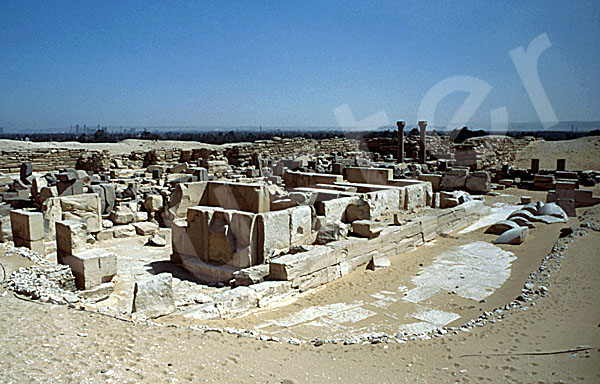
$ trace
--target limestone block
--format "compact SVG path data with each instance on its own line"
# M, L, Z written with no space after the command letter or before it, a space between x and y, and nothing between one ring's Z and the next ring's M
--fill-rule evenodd
M118 225L129 224L134 222L136 218L135 212L126 204L119 204L110 214L109 218L113 223Z
M517 224L522 227L535 228L535 225L528 220L522 217L518 217L518 216L510 219L510 221L511 221Z
M442 175L440 174L420 174L418 177L419 180L426 181L431 183L433 192L439 192L441 187Z
M568 216L575 217L577 216L575 208L575 203L574 199L572 199L558 198L556 203Z
M319 214L328 218L333 221L346 221L346 211L348 206L358 200L358 197L341 197L334 199L323 201L319 204Z
M305 244L310 241L312 229L312 211L310 206L299 206L298 207L290 208L290 245Z
M206 193L208 182L193 182L191 183L180 183L176 185L174 191L169 198L168 207L162 216L168 226L175 218L185 218L189 207L205 204L206 206Z
M115 253L102 249L89 249L72 255L68 255L61 259L59 262L70 266L75 277L76 281L76 285L78 289L87 290L106 282L110 281L117 272L117 257Z
M151 235L154 234L158 233L159 229L159 228L158 224L151 222L140 222L132 224L135 229L137 234L143 236Z
M208 282L229 282L233 277L233 273L239 269L229 265L220 265L203 261L197 258L189 257L182 260L183 267L197 278L200 280Z
M250 288L256 292L258 299L258 307L263 308L271 304L277 303L288 297L290 297L295 293L292 289L292 283L288 281L265 281L252 285Z
M472 192L481 193L486 193L491 191L491 179L489 174L485 171L476 171L468 174L466 178L466 184L465 182L466 189Z
M387 255L379 253L375 253L377 254L374 254L371 260L367 266L368 269L375 270L385 268L390 266L391 264L389 259Z
M261 184L251 183L236 183L228 182L214 181L208 183L207 200L207 205L227 209L259 213L268 212L270 209L270 202L268 192L265 186Z
M307 275L300 276L292 281L292 288L298 288L299 292L304 292L308 290L328 283L329 273L327 268L319 270L311 274Z
M509 220L502 220L492 225L486 229L485 233L490 234L500 235L509 230L512 229L520 227L520 225L513 221Z
M187 221L182 219L174 220L171 226L171 232L172 236L171 240L172 244L172 248L171 261L177 264L181 264L186 257L198 257L194 250L191 240L187 232Z
M151 194L146 197L146 198L144 202L144 206L147 211L150 212L156 212L160 210L163 206L163 198L161 195L155 194Z
M63 218L66 220L78 220L85 223L88 231L93 233L102 230L102 225L101 208L100 197L94 193L76 195L61 197L60 200Z
M31 241L38 241L44 239L44 222L42 213L23 210L12 210L10 213L10 217L13 239L19 239Z
M442 190L448 190L461 189L465 188L468 171L467 169L448 169L444 174L442 178L442 187L441 185Z
M308 251L295 254L290 254L272 259L269 263L269 279L274 280L292 280L298 277L308 275L332 265L336 264L336 255L327 247L315 247Z
M517 245L522 243L525 239L528 234L528 227L518 227L516 228L510 229L506 231L495 240L493 244L510 244Z
M105 204L105 209L102 214L108 214L113 211L116 205L116 192L113 184L100 184L100 186L104 190Z
M405 191L405 203L404 209L409 210L413 210L427 206L427 193L432 194L431 184L423 182L418 184L408 185L404 187Z
M360 237L370 238L374 238L380 235L382 228L380 223L368 220L357 220L352 223L352 232L356 235Z
M372 168L364 167L346 167L345 170L346 176L346 180L354 183L358 183L375 184L383 185L387 184L388 180L393 179L393 169Z
M538 211L538 215L544 215L553 216L558 218L562 218L566 220L568 217L564 210L557 204L555 203L547 203L542 206Z
M148 318L155 318L173 313L175 310L175 304L173 295L172 280L172 275L168 273L163 273L149 277L136 281L134 289L133 312Z
M24 247L29 249L32 251L39 253L41 255L45 255L46 253L46 248L43 240L26 240L17 238L13 238L14 243L16 247Z
M239 315L258 307L259 299L256 291L249 287L241 286L236 288L218 293L215 297L214 304L218 310L222 318L227 318Z
M326 218L321 218L322 223L320 223L318 228L315 243L321 245L341 240L346 238L348 230L347 225L339 221L329 220Z
M105 190L99 185L91 185L87 188L90 193L94 193L98 195L100 200L101 206L101 214L105 214L106 212L107 207L106 203Z
M234 282L234 286L247 286L260 283L264 281L265 277L269 274L269 268L268 264L262 264L254 266L248 268L242 269L233 273Z
M112 228L114 238L123 238L132 237L136 235L136 230L134 226L130 224L126 224L128 225L117 225Z
M290 241L292 237L291 230L291 210L283 210L264 213L257 215L258 233L258 242L259 262L263 262L268 260L276 254L286 251L291 245ZM303 226L303 230L307 229Z
M64 257L71 255L79 251L85 250L87 247L89 236L86 227L84 223L76 220L63 220L55 222L56 233L57 255L57 259L59 263L63 263L62 261Z

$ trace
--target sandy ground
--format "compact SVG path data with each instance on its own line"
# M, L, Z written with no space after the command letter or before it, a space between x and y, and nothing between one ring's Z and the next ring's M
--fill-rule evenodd
M352 346L326 345L319 347L263 342L214 333L202 333L185 329L134 325L99 315L72 310L65 307L27 302L14 298L10 293L0 299L0 320L3 330L0 340L2 349L0 371L4 382L102 382L106 380L121 382L289 382L497 382L575 382L581 380L596 382L600 379L598 347L600 340L597 324L600 319L598 295L600 284L596 249L600 246L600 234L594 232L577 241L568 249L560 273L553 277L550 295L528 310L509 314L502 323L491 324L467 333L437 339L406 344ZM590 345L595 347L587 353L546 355L517 355L521 353L557 351L574 348L580 345Z
M557 382L600 382L600 275L597 250L600 246L600 233L591 231L587 235L574 241L566 251L560 271L551 275L548 295L526 310L509 312L503 321L454 335L402 344L295 346L284 343L261 341L212 332L206 333L185 328L161 327L129 323L95 313L84 312L66 307L25 301L8 292L0 298L0 375L6 383L43 382L236 382L279 383L346 382L390 383L403 382ZM516 264L510 282L498 291L495 299L482 303L482 308L492 307L515 298L528 273L539 266L539 261L557 238L555 229L548 227L538 239L532 238L527 251L533 253L523 265ZM368 289L386 280L375 273L366 273L333 287L332 296L343 295L342 291L361 293L359 284ZM572 349L584 345L593 348L577 353L542 354ZM327 300L327 290L314 295L310 300ZM415 268L412 260L403 267ZM473 315L480 313L480 308L473 308ZM600 216L600 208L594 210Z
M530 168L532 158L536 158L540 159L540 169L556 169L556 159L562 158L566 158L566 170L584 170L589 169L596 170L600 170L600 137L595 136L593 137L586 137L573 140L561 141L544 141L542 140L533 142L517 153L514 165L520 168Z
M175 148L184 149L207 148L219 148L221 146L192 141L141 140L133 139L129 139L114 143L90 143L68 142L31 142L11 140L0 140L0 150L13 151L19 150L24 151L45 148L80 149L99 150L97 151L108 150L112 154L126 154L138 150L146 151L151 150L170 149Z
M551 383L600 382L600 265L599 261L600 233L589 230L589 234L575 240L566 251L560 271L551 274L548 295L526 310L509 311L503 321L459 333L429 340L417 340L402 344L335 345L327 344L317 347L307 344L296 346L285 343L262 341L225 334L183 328L135 324L95 313L24 300L15 296L2 285L0 293L0 381L8 383L125 382L315 383L328 382L374 383L423 382L432 383L495 382ZM475 239L491 241L477 230L472 233L439 239L435 244L394 258L392 268L377 271L356 273L281 309L283 315L306 306L355 299L389 288L389 284L416 273L430 262L434 254ZM509 248L518 254L508 281L483 303L472 304L455 297L454 301L435 297L431 301L461 314L459 325L487 310L511 301L517 296L528 274L537 269L541 260L549 251L563 225L559 224L536 229L522 246ZM518 155L518 166L527 168L531 157L539 157L543 168L554 168L556 157L567 157L567 168L600 168L597 137L569 142L535 143ZM243 319L219 322L219 326L258 325L278 314L258 313ZM508 191L509 197L497 197L498 201L514 202L517 194L530 195L539 200L545 193L524 191ZM560 147L559 156L554 155L545 145ZM591 348L575 353L562 353L580 346ZM138 145L148 143L132 141L129 152ZM571 219L568 225L575 225L578 219ZM600 217L600 206L593 211ZM587 209L578 209L579 215Z

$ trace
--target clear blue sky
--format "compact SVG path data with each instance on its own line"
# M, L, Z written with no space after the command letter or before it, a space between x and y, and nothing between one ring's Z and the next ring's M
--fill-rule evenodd
M214 126L337 126L333 109L347 103L357 121L384 110L392 121L403 119L412 124L424 94L442 79L459 75L473 76L489 83L493 87L471 122L488 121L490 109L506 107L511 122L538 122L538 117L508 53L511 49L527 45L537 36L546 32L552 46L539 57L539 76L559 120L600 120L600 3L596 1L517 1L506 2L418 1L261 1L167 2L157 5L152 1L126 2L60 1L1 1L0 5L0 125L9 129L61 127L73 124L142 126L181 125ZM457 92L438 106L436 122L448 121L467 95Z

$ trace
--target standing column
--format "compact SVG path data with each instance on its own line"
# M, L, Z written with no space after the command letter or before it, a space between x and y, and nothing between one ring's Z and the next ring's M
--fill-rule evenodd
M426 134L427 121L419 121L418 123L420 132L420 136L419 157L419 163L424 164L426 160Z
M397 135L398 139L397 152L397 163L404 163L405 160L404 155L404 132L405 122L403 121L397 121L397 126L398 130Z

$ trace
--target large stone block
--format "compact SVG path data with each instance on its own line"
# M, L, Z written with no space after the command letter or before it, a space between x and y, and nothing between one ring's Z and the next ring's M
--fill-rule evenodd
M162 273L157 275L149 277L136 281L134 289L133 312L148 318L154 318L170 314L175 311L175 304L172 285L172 276L168 273Z
M216 181L208 183L207 196L207 205L227 209L258 213L268 212L270 209L270 201L268 191L264 185L251 183L236 183Z
M79 221L73 220L63 220L55 222L56 230L57 258L58 263L63 263L63 259L79 251L85 250L87 246L88 234L85 224Z
M290 245L304 244L311 240L312 224L312 209L308 206L300 206L298 207L290 208Z
M30 241L38 241L44 239L44 221L42 213L23 210L12 210L10 213L11 223L13 239L18 239Z
M291 210L278 211L263 213L257 215L258 234L258 258L257 262L261 263L267 261L275 255L286 251L290 247L291 233Z
M337 263L335 253L331 251L330 247L315 247L308 251L300 253L286 255L273 259L269 263L269 279L274 280L285 280L290 281L299 277L309 275L318 271L324 269Z
M348 167L344 169L346 174L346 179L351 182L357 183L376 184L383 185L387 184L388 180L393 179L393 169L374 168L362 167Z
M99 195L93 193L62 197L60 199L62 213L62 218L65 220L78 220L85 223L88 231L92 233L99 232L102 228L101 204Z
M468 174L466 178L465 186L468 191L479 193L486 193L491 191L491 178L488 172L482 171L476 171Z
M468 169L448 169L444 174L442 178L442 184L441 186L442 190L448 190L461 189L465 188L467 175L468 175Z
M190 207L201 205L206 205L206 194L208 182L193 182L191 183L180 183L175 186L175 190L171 195L168 204L168 206L163 215L163 219L168 227L176 218L185 218Z
M65 264L70 266L75 277L76 281L76 285L78 289L87 290L109 281L117 274L117 257L115 253L102 249L90 249L66 256L60 260L60 264Z

